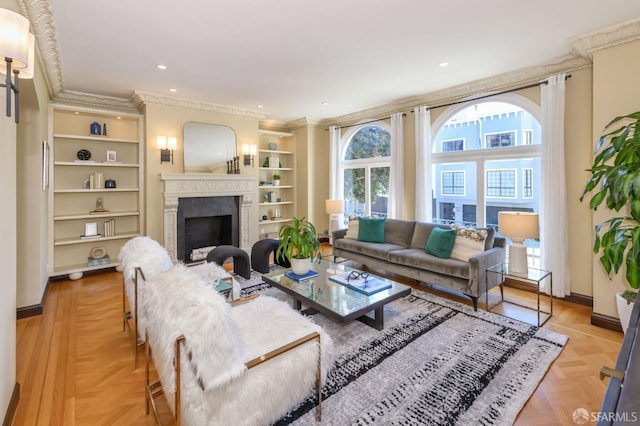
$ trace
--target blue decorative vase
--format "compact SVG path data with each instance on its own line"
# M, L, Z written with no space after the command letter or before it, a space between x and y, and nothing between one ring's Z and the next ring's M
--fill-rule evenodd
M90 134L93 135L101 135L101 127L100 123L96 122L94 122L90 124Z

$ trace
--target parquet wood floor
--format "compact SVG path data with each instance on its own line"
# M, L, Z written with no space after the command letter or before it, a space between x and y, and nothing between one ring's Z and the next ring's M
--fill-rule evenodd
M122 331L121 308L121 273L112 272L87 276L77 281L59 281L51 284L43 315L17 321L17 380L21 386L21 396L13 425L154 425L153 416L145 416L143 351L138 369L133 368L133 349L128 336ZM589 325L591 309L557 300L554 304L554 314L544 327L570 336L568 343L518 417L516 425L574 425L571 416L576 408L598 411L607 383L599 380L599 370L602 365L614 366L622 338L622 334ZM160 397L163 424L172 424L167 405ZM509 289L508 293L526 299L531 295ZM467 300L453 295L445 296L471 304ZM520 315L516 309L507 313L516 317Z

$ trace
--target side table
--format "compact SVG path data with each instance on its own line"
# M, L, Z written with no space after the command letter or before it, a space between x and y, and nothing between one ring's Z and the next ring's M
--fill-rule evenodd
M553 309L553 288L552 273L549 271L529 267L527 274L510 272L506 263L500 263L486 270L487 287L490 280L490 275L495 274L499 275L500 282L504 283L507 279L511 281L516 281L524 285L534 288L537 298L537 308L511 301L506 302L510 304L537 311L537 324L540 328L552 315ZM545 279L549 279L549 289L551 294L547 295L541 292L540 288L542 283ZM545 311L541 309L541 296L545 296L549 297L549 311ZM488 290L485 294L487 311L491 311L504 302L504 298L497 304L490 308L488 302Z

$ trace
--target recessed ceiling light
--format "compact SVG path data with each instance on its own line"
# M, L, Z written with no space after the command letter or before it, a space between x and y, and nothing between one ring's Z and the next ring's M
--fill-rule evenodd
M263 105L260 104L255 107L259 108L263 108Z
M442 62L437 65L440 67L444 67L448 66L449 63L447 62Z
M330 102L325 102L327 101L323 102L320 104L325 106L330 104L328 103Z
M177 89L173 88L170 88L169 91L174 93L177 92Z
M166 70L167 68L167 66L162 64L157 64L157 68L161 70Z

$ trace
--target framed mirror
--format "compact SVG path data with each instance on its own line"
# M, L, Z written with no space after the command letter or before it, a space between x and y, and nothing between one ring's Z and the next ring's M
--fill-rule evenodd
M185 124L183 130L184 152L184 173L227 173L227 161L236 156L236 135L233 129L227 126L215 125L202 123L190 122Z

